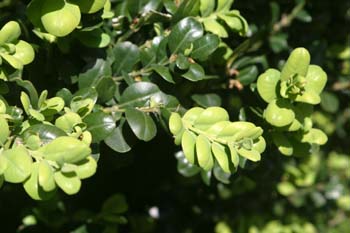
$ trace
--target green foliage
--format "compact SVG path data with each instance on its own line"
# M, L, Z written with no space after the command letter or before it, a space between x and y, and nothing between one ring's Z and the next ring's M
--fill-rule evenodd
M350 57L349 36L346 30L349 20L350 5L344 0L336 4L330 1L311 2L300 0L286 2L215 0L6 0L0 3L0 196L1 219L5 222L1 232L72 232L76 233L161 232L275 233L347 233L349 228L350 192L348 183L350 176L348 140L349 136L349 93Z

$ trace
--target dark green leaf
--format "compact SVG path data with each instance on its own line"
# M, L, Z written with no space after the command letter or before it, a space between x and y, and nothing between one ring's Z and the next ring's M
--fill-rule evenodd
M112 132L116 126L114 120L112 116L102 112L96 112L90 114L83 119L83 120L87 125L87 130L91 132L92 136L92 142L99 142L103 140L109 136Z
M171 32L169 36L169 41L168 39L169 47L170 49L173 54L176 54L180 52L184 52L185 50L190 48L191 44L191 43L203 36L203 29L201 23L200 23L193 18L189 17L182 20L175 25Z
M152 118L149 114L133 108L127 108L125 113L126 119L130 127L138 139L145 141L149 141L156 136L157 130L156 126Z
M216 35L212 34L207 34L203 37L202 37L194 42L193 45L194 48L191 54L191 57L198 60L203 61L207 59L209 55L211 55L218 47L220 42L220 38Z
M133 71L132 70L136 63L138 63L140 56L139 48L135 45L130 42L124 42L116 45L116 46L113 50L113 54L115 58L115 59L112 66L113 72L113 73L118 75L122 74L122 71L127 72Z
M80 89L92 86L96 86L99 79L104 76L111 76L112 74L111 66L110 62L106 61L102 59L96 59L93 64L89 64L85 72L79 75L78 84Z
M253 65L254 66L249 66L241 70L239 70L239 75L238 73L237 79L244 85L248 85L256 80L256 79L258 75L258 70L257 66Z
M161 93L159 89L155 84L148 82L138 82L131 85L127 88L125 90L121 96L120 101L120 106L123 107L142 107L148 102L149 102L151 97L157 95Z
M198 81L204 79L205 75L204 70L199 64L195 63L193 64L191 64L189 70L184 74L182 76L187 79L191 81Z
M104 141L109 147L115 151L120 153L124 153L130 151L131 149L131 148L125 140L123 135L122 132L122 125L119 125L118 127L114 129L110 135L106 138L105 137Z
M152 69L157 73L165 80L171 83L175 83L169 70L169 68L161 65L155 64L156 65L152 65Z
M200 2L199 0L184 0L186 1L182 1L182 2L175 13L171 21L175 23L182 19L188 16L196 16L198 15Z
M195 94L191 96L192 100L196 102L199 105L203 107L220 106L221 104L221 99L219 95L215 94Z
M101 101L102 102L106 102L112 99L115 93L117 87L114 81L111 77L105 77L101 79L100 79L96 87L96 90Z

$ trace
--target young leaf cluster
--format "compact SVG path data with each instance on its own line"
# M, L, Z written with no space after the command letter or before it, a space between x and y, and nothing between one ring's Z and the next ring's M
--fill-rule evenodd
M281 72L275 69L269 69L258 77L257 84L257 90L262 99L268 104L263 114L265 120L274 127L274 132L272 132L272 138L281 153L285 155L299 154L300 155L309 153L311 145L324 145L327 141L327 136L319 129L312 128L313 124L311 117L313 110L313 105L319 104L321 99L320 95L327 82L327 76L320 66L314 65L310 65L310 54L305 48L297 48L292 51Z
M247 122L233 122L229 121L229 115L225 109L218 107L210 107L206 109L195 107L188 110L182 118L178 113L172 113L169 120L169 128L175 139L175 144L181 145L185 156L189 163L197 165L205 171L210 171L216 162L224 173L232 173L236 171L240 163L244 163L246 159L255 162L261 159L261 154L265 149L265 141L262 135L263 131L260 127L256 127L253 123Z

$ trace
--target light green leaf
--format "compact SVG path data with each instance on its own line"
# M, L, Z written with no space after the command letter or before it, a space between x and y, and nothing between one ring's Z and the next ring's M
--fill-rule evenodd
M81 16L80 10L78 6L63 0L49 0L43 2L41 10L41 20L42 24L47 32L58 37L62 37L67 35L70 33L79 25Z
M12 56L17 59L21 61L23 64L24 65L31 63L34 59L35 55L33 47L28 43L22 40L19 40L16 44L16 51Z
M180 115L178 113L174 112L175 113L172 113L169 119L169 126L170 132L174 135L176 135L182 130L183 126L182 120Z
M254 150L248 150L242 147L243 148L238 149L238 151L239 155L240 155L245 158L247 158L247 159L255 162L260 160L261 158L260 153Z
M229 148L231 156L231 160L235 168L237 169L239 165L239 157L237 152L233 145L230 142L229 147Z
M296 74L300 75L305 77L307 75L308 69L310 62L310 55L308 51L304 48L295 48L291 53L281 72L281 80L284 81L288 80L291 77Z
M15 21L9 21L1 28L0 33L0 45L2 45L5 43L13 42L13 41L17 40L21 33L21 30L19 24Z
M75 171L80 179L85 179L90 177L96 173L97 165L97 163L95 159L91 156L88 157L77 164L77 167Z
M208 16L214 11L216 2L215 0L200 0L200 9L201 15L202 17L206 17Z
M1 116L0 117L0 146L2 146L7 140L10 135L11 132L10 131L9 126L6 119Z
M218 0L217 2L217 6L216 11L220 12L221 11L229 11L232 4L233 4L234 0Z
M22 70L23 68L23 63L17 58L11 55L10 55L3 53L0 52L0 57L1 57L10 65L14 68L17 69Z
M212 169L214 165L214 162L213 157L211 151L211 146L210 142L205 136L201 135L199 135L196 139L196 146L195 146L198 162L199 165L206 171L208 171Z
M257 89L259 94L265 102L269 103L277 98L277 84L279 83L280 79L280 73L278 70L274 69L269 69L266 71L258 77L257 84Z
M210 18L207 18L203 20L203 23L206 31L208 31L222 38L224 38L228 37L228 34L225 28L219 23L214 19Z
M91 154L91 148L83 142L75 138L66 136L62 136L55 139L49 143L40 148L39 151L43 153L44 157L49 160L55 161L61 163L65 162L70 163L76 163L82 160Z
M183 119L184 121L188 121L189 123L193 124L195 121L200 115L204 110L203 108L198 107L194 107L190 109L184 114Z
M102 9L104 6L106 2L106 0L76 0L71 0L71 2L79 6L80 9L82 13L84 13L91 14L96 12ZM109 0L107 0L107 1L111 1Z
M71 195L76 194L80 189L81 185L81 181L77 175L77 174L73 172L67 173L63 173L59 171L57 172L55 172L54 177L57 184L66 194Z
M187 130L185 130L183 134L181 143L184 154L188 161L192 164L196 163L195 162L195 150L196 136L191 132Z
M286 126L290 124L294 121L295 117L291 104L286 100L278 99L280 100L274 100L267 105L269 106L265 109L264 113L264 117L268 123L277 127L281 127Z
M28 151L22 146L18 146L18 147L3 151L1 156L4 156L7 160L7 167L5 171L4 172L4 177L7 182L16 183L20 183L24 181L25 179L29 177L32 171L32 166L33 162L32 159L28 153Z
M39 163L37 170L38 168L37 174L38 182L40 186L45 192L49 192L55 190L56 188L56 184L54 178L54 171L47 161L43 160Z
M229 120L229 116L226 110L220 107L210 107L206 109L205 109L199 116L194 123L195 127L202 130L206 130L214 124L221 121L227 121Z
M223 171L227 173L231 173L229 163L228 155L226 150L224 146L215 142L213 142L211 146L212 152L215 158L218 162Z
M23 186L26 192L32 199L37 200L46 200L50 198L51 198L54 193L55 189L49 190L53 192L47 192L43 190L41 186L40 187L38 181L39 163L37 162L33 164L33 167L32 172L30 178L26 180L23 184Z
M318 129L312 128L307 133L303 134L301 141L302 142L306 142L311 144L312 143L320 145L324 145L327 141L328 139L326 134L322 131Z
M306 85L305 87L306 91L312 90L313 91L318 94L320 94L324 88L327 82L327 75L323 70L322 68L316 65L310 65L306 76Z

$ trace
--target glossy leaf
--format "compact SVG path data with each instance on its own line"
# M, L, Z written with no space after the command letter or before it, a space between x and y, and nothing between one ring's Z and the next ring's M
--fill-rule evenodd
M127 108L125 112L126 119L130 127L138 139L145 141L149 141L155 137L157 132L157 128L152 118L149 114L136 109L131 108Z
M194 81L199 81L203 79L204 79L205 75L204 70L199 64L196 63L192 64L191 64L188 71L184 74L181 76L191 81L196 82Z
M190 18L185 18L183 19L174 26L169 36L169 40L168 44L171 52L174 54L181 52L182 52L186 51L184 50L190 48L191 43L192 43L196 40L202 37L203 33L203 29L201 24L193 18L189 17Z
M113 72L114 74L119 75L123 73L121 72L130 72L139 60L140 58L140 52L138 47L130 42L121 42L123 43L119 43L114 47L113 52L115 59L112 66Z
M194 42L193 45L194 48L192 52L191 51L191 56L193 59L197 59L201 61L208 59L208 58L218 47L220 43L220 39L217 35L211 34L207 34L202 37Z
M120 153L124 153L130 151L131 149L130 145L127 143L123 135L122 130L122 126L118 126L118 127L114 129L108 137L104 139L104 141L109 147L115 151Z
M112 116L103 112L96 112L90 114L83 119L84 123L88 124L87 125L87 130L91 132L92 136L92 142L99 142L103 140L111 134L115 127L116 127L115 122Z
M152 69L158 74L165 80L168 82L173 83L175 83L171 74L169 70L170 69L166 67L161 65L155 64L153 66L152 64Z

